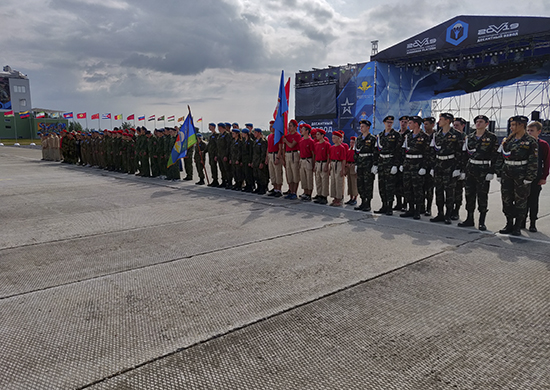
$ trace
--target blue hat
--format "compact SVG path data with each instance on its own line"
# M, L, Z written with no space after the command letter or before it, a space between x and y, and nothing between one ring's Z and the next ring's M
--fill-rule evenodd
M163 132L166 130L163 128L161 128L156 130L159 132Z
M232 126L231 123L227 122L225 124L226 128L230 128Z
M259 128L254 128L254 131L257 132L261 132L263 131Z
M246 123L245 126L248 127L253 127L253 124L251 123Z
M226 126L226 124L222 122L221 122L216 126L225 128Z
M208 126L212 126L216 127L216 124L212 122L208 124L210 125Z
M204 136L200 133L198 133L195 135L199 138L202 138Z
M240 133L240 129L236 128L234 128L233 127L232 132L239 133Z
M249 134L249 129L248 128L244 128L243 130L242 128L242 133Z

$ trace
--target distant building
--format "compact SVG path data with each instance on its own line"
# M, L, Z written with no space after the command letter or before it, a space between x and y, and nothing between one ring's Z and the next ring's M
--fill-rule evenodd
M30 110L32 106L29 81L28 77L20 72L6 65L0 73L0 110L12 110L15 112L22 112Z

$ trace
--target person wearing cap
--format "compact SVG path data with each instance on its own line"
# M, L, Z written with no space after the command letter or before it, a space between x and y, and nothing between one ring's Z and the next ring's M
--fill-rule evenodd
M430 142L429 137L425 133L421 131L422 118L418 116L411 116L409 119L409 127L411 131L405 136L402 148L402 158L403 164L400 168L403 173L403 187L408 208L406 212L400 215L400 217L412 217L417 220L420 219L420 212L424 199L423 189L424 183L424 177L427 173L426 168L429 161L429 148Z
M270 133L267 138L267 156L265 164L268 166L269 174L274 189L267 195L275 197L281 197L283 192L281 192L283 181L283 171L282 142L274 143L274 126L273 128L274 121L270 121L269 125Z
M542 189L542 185L546 184L546 180L549 174L550 164L550 147L547 142L539 138L542 130L542 124L537 121L530 123L527 127L527 132L538 141L538 167L536 179L531 183L530 194L528 199L527 212L526 217L529 216L530 223L529 230L531 232L537 232L536 221L538 219L539 201L540 194ZM525 228L525 224L521 227Z
M461 175L457 181L455 189L455 203L453 211L451 217L452 220L456 220L460 219L459 212L463 202L463 194L465 186L465 175ZM453 126L458 132L462 138L463 144L467 135L466 132L468 122L463 118L458 117L454 119ZM467 159L465 152L463 152L461 160L463 161L463 166L465 166Z
M396 193L396 181L398 172L398 168L401 164L401 148L402 140L400 134L393 128L394 116L389 115L385 117L383 121L385 130L377 135L376 140L375 159L376 163L374 171L378 173L378 181L379 193L382 203L382 208L373 212L380 214L393 215L393 200Z
M431 213L434 195L434 189L435 189L433 176L431 175L425 175L424 182L424 195L425 199L420 213L424 213L425 216L431 216ZM423 119L424 131L431 139L434 133L435 123L435 117L427 117ZM433 164L427 168L430 173L433 168Z
M148 145L147 143L149 158L150 156L151 177L155 178L160 176L160 171L158 159L158 148L159 138L158 131L155 129L152 136L148 138Z
M488 197L491 181L494 177L495 170L495 166L498 156L497 150L499 146L497 136L488 130L489 118L484 115L479 115L474 118L476 131L467 135L463 144L463 150L467 158L465 161L465 181L464 179L467 218L462 222L458 223L458 227L475 227L474 216L477 200L478 210L480 214L479 221L479 230L484 231L486 230L485 220L488 209Z
M112 166L112 135L111 131L106 130L105 132L104 130L103 148L105 156L105 170L111 170ZM83 142L84 140L84 136L82 140Z
M462 169L460 155L462 151L462 139L460 135L451 125L454 118L452 114L448 113L442 113L439 117L438 123L440 130L432 134L430 145L430 150L431 154L434 158L425 166L430 170L430 174L434 179L436 202L438 212L436 216L430 219L430 222L443 222L446 224L451 224L451 216L454 208L455 194L454 194L456 183L461 174Z
M315 203L322 204L328 204L329 186L329 177L330 157L329 152L331 144L325 140L325 130L318 128L315 131L316 141L314 150L315 162L314 171L315 175L316 189L317 194L314 200Z
M268 183L268 170L266 162L268 146L261 129L255 127L254 134L255 139L253 145L252 160L253 174L256 185L256 188L253 192L263 196L266 192Z
M370 133L371 122L367 120L360 120L360 130L361 134L357 137L355 145L355 162L357 169L357 182L358 192L361 199L361 205L355 207L355 210L367 211L371 211L371 202L373 195L373 191L375 175L377 173L375 161L376 137Z
M333 145L329 147L330 169L330 194L333 199L330 206L338 207L342 206L342 202L344 191L344 184L345 168L347 156L347 148L342 144L344 133L340 131L333 131L332 136Z
M245 126L249 131L249 135L252 136L253 136L253 133L254 127L252 123L246 123Z
M204 185L205 173L205 166L204 162L206 158L207 149L207 145L203 139L203 135L199 132L197 132L196 137L197 137L197 141L193 147L194 160L197 171L199 177L199 181L194 184L199 185Z
M251 193L254 189L253 160L253 141L250 137L250 130L247 125L241 132L241 138L242 136L241 145L241 161L243 174L243 178L245 182L245 186L243 187L242 191Z
M231 166L232 170L232 177L234 178L235 184L230 188L237 191L241 191L244 178L243 179L242 160L242 146L240 134L240 129L233 127L232 130L232 139L230 153L230 158L229 162Z
M299 197L303 201L312 201L313 181L314 153L315 143L310 136L311 132L311 126L303 122L299 127L302 139L299 143L300 169L300 182L304 193Z
M402 171L398 170L395 177L395 190L396 204L393 208L393 210L404 211L406 210L406 203L404 194L403 183L403 175ZM405 115L399 118L400 126L399 130L400 138L400 142L402 146L406 135L410 133L409 126L409 116Z
M208 142L206 151L208 155L208 159L210 167L212 179L212 182L207 185L210 187L219 187L218 176L218 170L217 147L217 140L219 135L216 131L216 123L209 123L208 127L211 133Z
M350 143L349 147L346 152L345 175L347 179L347 184L348 194L350 198L345 204L353 206L357 205L358 188L357 185L357 175L355 161L355 145L357 137L352 135L350 138Z
M300 165L299 144L302 139L301 135L297 131L298 125L297 120L293 119L289 121L288 128L288 134L282 137L284 153L284 164L286 172L286 176L289 187L289 192L285 197L285 199L293 200L297 199L297 191L300 180Z
M226 123L219 122L218 125L219 135L217 141L217 156L220 167L222 177L222 181L219 187L223 187L229 190L232 186L232 178L231 165L229 164L230 156L230 152L232 137L228 132L231 126L227 126Z
M521 230L527 211L527 205L531 184L537 178L538 164L538 141L526 132L528 118L524 116L510 117L510 133L508 137L504 138L498 150L500 154L496 166L496 171L501 183L501 194L503 209L506 219L506 226L498 232L502 234L511 234L515 236L521 235Z
M139 159L139 175L143 177L149 177L151 176L150 172L150 168L148 148L148 139L146 129L145 127L139 128L139 134L136 140L136 153L138 153Z

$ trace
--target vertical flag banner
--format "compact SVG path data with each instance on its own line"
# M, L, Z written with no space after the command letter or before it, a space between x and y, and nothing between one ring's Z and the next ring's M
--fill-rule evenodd
M135 120L135 116L136 115L132 114L128 116L127 118L128 122L130 120Z
M69 113L64 113L63 116L65 119L69 119L73 118L73 112L67 112Z
M190 113L185 120L185 121L179 130L174 147L171 152L167 166L169 167L174 164L180 159L186 157L187 153L187 150L197 142L194 123Z
M96 120L95 119L99 120L99 113L95 114L94 113L91 117L92 120Z
M286 95L284 80L284 71L283 69L281 76L280 84L279 88L278 99L277 111L274 124L273 123L274 131L274 144L277 144L284 135L285 131L285 115L288 111L288 101Z
M85 119L87 118L86 113L77 113L77 119Z

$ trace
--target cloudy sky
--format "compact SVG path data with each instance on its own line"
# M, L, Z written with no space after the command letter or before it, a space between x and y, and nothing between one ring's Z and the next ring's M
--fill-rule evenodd
M458 15L505 15L550 16L547 0L452 0L257 0L2 0L0 15L3 36L0 40L0 65L7 65L28 75L31 83L32 105L37 107L78 112L144 115L185 115L187 105L191 106L195 118L203 117L205 123L222 121L253 122L256 126L265 128L275 108L281 69L294 80L294 74L299 70L369 61L372 41L377 39L381 50ZM291 116L294 111L293 91L291 93Z

